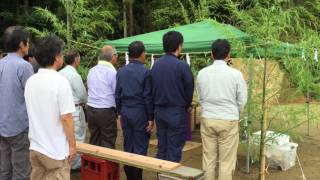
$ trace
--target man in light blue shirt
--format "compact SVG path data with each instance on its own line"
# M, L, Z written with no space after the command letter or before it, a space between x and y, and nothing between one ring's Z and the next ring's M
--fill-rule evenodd
M217 39L212 45L212 55L214 59L214 63L199 72L197 78L197 89L200 102L202 108L201 133L203 148L203 169L205 172L205 180L214 180L216 176L215 168L218 161L219 163L219 180L232 180L232 174L235 168L236 158L239 139L239 131L238 124L240 111L242 111L247 101L247 88L241 72L228 66L227 63L230 58L230 43L226 40Z
M86 124L84 112L82 105L86 103L87 101L87 94L86 89L82 80L81 76L77 71L76 69L80 66L80 54L76 51L72 50L68 52L67 52L65 56L65 63L67 64L59 73L65 77L67 78L70 83L72 90L73 97L76 109L76 110L77 111L72 114L74 120L75 132L75 137L77 142L83 142L85 141L86 133ZM80 168L81 166L81 159L79 154L77 154L77 155L72 163L71 168L72 170L76 170Z
M9 27L5 32L4 37L4 42L5 50L10 53L0 61L0 180L26 180L30 179L31 167L29 159L28 121L27 111L26 108L24 94L25 85L27 80L33 73L33 69L31 65L22 58L22 57L28 53L29 45L29 33L19 26Z
M111 148L115 148L115 144L117 133L117 127L116 120L117 116L116 109L115 97L116 81L116 70L113 65L117 60L117 53L115 48L111 46L104 46L101 51L98 63L97 65L90 69L87 80L88 90L87 115L88 121L88 127L91 135L90 140L90 144Z

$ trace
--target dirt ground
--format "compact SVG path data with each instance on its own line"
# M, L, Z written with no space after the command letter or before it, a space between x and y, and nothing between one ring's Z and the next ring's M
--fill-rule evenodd
M298 153L305 176L307 180L320 180L320 129L313 127L311 132L311 136L306 136L306 126L302 126L297 130L302 138L299 140L294 141L299 144L298 149ZM297 161L296 162L296 166L286 171L275 170L269 169L269 173L267 176L267 180L303 180L301 171ZM237 169L234 176L233 180L256 180L258 176L258 163L252 164L250 171L250 174L243 173L241 170L244 166L245 161L245 157L239 154ZM188 151L183 154L183 158L181 162L183 165L195 168L201 169L202 149L201 147ZM153 172L149 172L145 171L143 176L145 180L155 180L157 175ZM196 142L201 142L200 133L198 128L193 133L192 141ZM117 149L122 149L122 138L121 131L119 130L117 141ZM156 147L150 145L148 155L151 156L155 156L156 151ZM80 179L81 174L77 172L72 174L72 180L76 180ZM120 173L121 180L126 180L125 175L121 166L121 175Z

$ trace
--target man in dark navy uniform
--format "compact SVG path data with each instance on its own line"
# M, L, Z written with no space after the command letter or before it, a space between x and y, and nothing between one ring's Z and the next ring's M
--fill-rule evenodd
M182 51L183 37L181 33L174 31L168 31L163 37L163 48L166 54L156 61L152 69L151 75L152 77L153 95L155 107L155 119L157 127L158 149L157 158L175 162L179 162L181 159L182 150L185 143L188 130L188 121L187 112L191 107L194 88L193 77L188 64L178 59L178 57Z
M147 155L147 151L150 137L150 131L152 130L153 126L154 111L152 98L151 75L150 70L144 67L145 57L145 48L142 42L136 41L130 44L128 48L130 63L119 70L117 74L116 97L116 101L117 109L121 115L121 119L124 139L124 151L142 155ZM128 180L142 180L142 169L129 166L123 166Z

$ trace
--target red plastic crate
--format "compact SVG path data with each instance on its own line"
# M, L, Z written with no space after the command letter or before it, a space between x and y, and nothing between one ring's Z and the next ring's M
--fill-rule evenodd
M81 157L82 164L81 171L81 180L119 180L120 173L119 170L119 164L117 163L99 159L91 156L83 155Z

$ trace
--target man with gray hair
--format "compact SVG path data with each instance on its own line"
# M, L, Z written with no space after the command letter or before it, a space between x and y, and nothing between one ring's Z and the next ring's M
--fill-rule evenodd
M117 127L116 120L117 116L116 109L115 97L116 81L116 70L113 65L117 62L117 54L116 49L111 46L107 45L102 48L99 59L98 64L91 69L90 69L87 80L88 90L87 117L88 127L91 135L90 140L90 144L101 146L109 148L115 148L115 144L117 133Z

